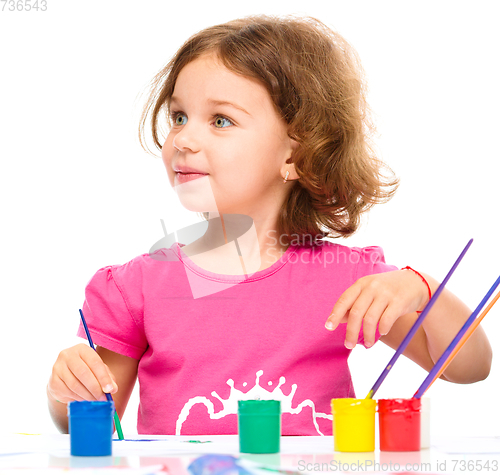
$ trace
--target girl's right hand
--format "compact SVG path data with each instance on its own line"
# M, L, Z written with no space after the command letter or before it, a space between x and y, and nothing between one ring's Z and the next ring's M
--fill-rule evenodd
M49 395L53 397L56 401L63 403L68 403L72 401L81 401L85 400L90 401L100 400L105 401L106 397L104 393L116 393L118 389L114 376L95 350L88 346L82 343L61 351L53 367L47 388Z

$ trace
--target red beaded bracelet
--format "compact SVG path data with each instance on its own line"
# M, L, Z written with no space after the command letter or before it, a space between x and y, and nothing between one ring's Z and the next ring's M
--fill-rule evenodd
M420 277L427 287L429 295L429 301L432 297L432 295L430 287L427 281L426 280L420 273L409 266L407 266L403 268L400 270L404 270L407 269L412 271L418 275ZM421 313L421 311L417 311L417 313Z

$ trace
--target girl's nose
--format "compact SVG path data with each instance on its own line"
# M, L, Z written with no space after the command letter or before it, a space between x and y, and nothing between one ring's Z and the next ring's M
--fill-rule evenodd
M186 124L174 137L173 142L173 148L181 152L186 151L196 152L199 151L199 144L193 129Z

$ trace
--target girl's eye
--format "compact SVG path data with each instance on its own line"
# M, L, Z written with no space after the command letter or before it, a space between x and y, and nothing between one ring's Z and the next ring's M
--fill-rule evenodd
M172 114L173 122L174 120L175 125L185 125L187 121L187 117L182 113L176 112Z
M232 122L228 119L222 116L216 116L214 124L216 128L224 128L228 126L232 125Z
M214 124L216 128L224 128L233 125L232 121L223 116L218 115L214 116L215 120L213 124ZM172 112L171 116L173 121L176 126L181 126L186 124L188 119L184 113L178 112Z

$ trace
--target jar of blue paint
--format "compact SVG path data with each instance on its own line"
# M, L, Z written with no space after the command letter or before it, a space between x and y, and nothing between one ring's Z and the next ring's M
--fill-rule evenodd
M68 404L68 415L71 451L71 456L110 456L112 453L112 444L114 405L113 401L73 401Z

